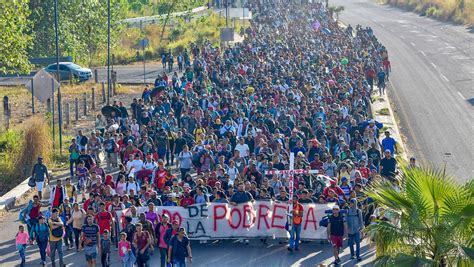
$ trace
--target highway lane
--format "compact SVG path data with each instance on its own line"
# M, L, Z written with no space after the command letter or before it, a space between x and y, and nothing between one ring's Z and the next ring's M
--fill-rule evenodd
M346 23L353 25L359 24L372 27L377 38L387 47L392 65L392 70L389 93L400 121L402 133L407 137L408 155L415 155L421 162L442 167L446 161L447 170L461 182L474 177L474 146L472 134L474 133L474 63L474 34L463 27L441 22L393 7L380 5L368 0L333 0L330 4L346 6L340 17Z

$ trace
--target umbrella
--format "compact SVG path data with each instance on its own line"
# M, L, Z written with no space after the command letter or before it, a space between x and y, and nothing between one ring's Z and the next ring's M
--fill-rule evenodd
M121 112L120 109L114 106L106 105L108 106L104 106L101 110L102 114L106 117L114 117L121 116Z
M154 98L158 96L164 91L166 87L162 85L161 85L159 86L158 86L152 89L152 90L150 94L151 98Z
M329 34L327 35L331 34L331 31L327 28L323 28L322 31L327 34Z

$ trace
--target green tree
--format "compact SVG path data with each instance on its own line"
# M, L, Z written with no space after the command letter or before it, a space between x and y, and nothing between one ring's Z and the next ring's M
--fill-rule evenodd
M62 0L58 2L59 35L60 56L72 56L74 60L79 63L86 63L91 64L93 58L103 59L106 52L107 36L107 0L90 0L86 1L78 0ZM31 0L30 6L33 11L30 17L30 21L34 23L33 28L33 32L35 36L32 48L30 54L36 57L49 57L55 55L55 50L54 17L53 8L54 0ZM129 8L127 0L111 0L111 40L112 46L115 45L118 36L123 28L120 22Z
M17 72L24 73L29 72L30 66L28 58L27 49L30 43L31 39L29 32L30 28L29 29L28 17L30 13L30 10L28 6L28 0L0 0L0 27L1 31L0 38L0 72L7 73L13 73Z
M367 233L375 239L377 256L376 265L381 266L471 266L474 258L474 240L473 236L474 224L474 184L472 180L464 185L460 185L442 171L430 168L405 168L400 179L400 192L394 189L390 182L375 182L368 191L368 195L381 207L385 210L395 214L395 218L389 221L381 221L376 224L367 227Z

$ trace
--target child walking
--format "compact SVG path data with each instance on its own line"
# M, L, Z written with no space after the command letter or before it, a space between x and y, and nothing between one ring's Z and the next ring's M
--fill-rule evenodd
M103 267L109 267L110 265L110 258L111 246L111 242L109 234L109 230L105 229L101 239L101 262Z
M24 226L20 224L18 233L16 235L16 245L18 249L21 261L21 262L20 266L23 267L25 266L26 259L25 258L25 253L28 241L29 241L29 233L24 231Z
M125 232L121 232L123 233L120 233L120 240L118 246L119 247L118 252L122 262L122 267L133 267L133 266L135 262L135 257L131 249L132 248L131 244L127 239L127 235Z

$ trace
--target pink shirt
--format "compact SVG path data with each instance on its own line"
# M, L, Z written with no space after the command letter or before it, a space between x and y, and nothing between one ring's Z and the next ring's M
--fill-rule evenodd
M130 248L131 250L131 245L129 241L120 241L118 245L119 251L119 256L121 257L125 257L129 250Z
M159 227L160 236L159 241L159 248L168 248L168 246L165 241L164 238L166 232L168 228L168 226L161 223L156 227Z
M21 244L25 245L26 244L28 243L29 238L29 234L26 232L19 233L21 232L19 232L16 237L16 245Z

